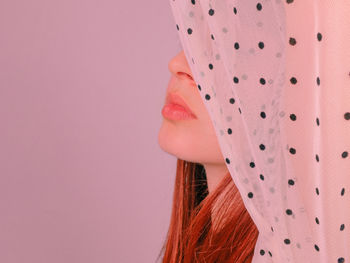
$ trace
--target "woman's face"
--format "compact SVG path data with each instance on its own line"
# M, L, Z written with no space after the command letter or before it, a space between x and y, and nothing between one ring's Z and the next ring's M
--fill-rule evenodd
M225 164L210 117L208 112L201 97L200 92L194 80L183 50L170 60L168 65L171 75L167 89L166 96L170 94L174 93L182 98L196 117L188 119L173 119L165 113L165 108L162 109L163 120L161 126L158 136L158 143L163 150L183 160L195 163L206 164ZM170 110L172 114L179 116L180 112ZM164 99L164 106L166 103L166 99Z

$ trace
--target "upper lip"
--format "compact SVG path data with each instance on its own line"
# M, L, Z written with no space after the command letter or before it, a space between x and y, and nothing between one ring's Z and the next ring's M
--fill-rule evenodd
M169 93L166 97L166 104L176 104L181 106L187 110L185 111L187 111L196 117L196 115L192 112L190 108L186 103L183 98L175 93Z

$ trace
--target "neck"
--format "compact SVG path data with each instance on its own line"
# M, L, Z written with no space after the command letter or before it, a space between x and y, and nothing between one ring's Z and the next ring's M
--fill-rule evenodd
M208 187L208 191L211 192L215 190L219 183L228 172L229 172L227 168L226 164L203 164L206 174Z
M208 188L209 193L214 191L218 185L225 175L229 172L226 166L226 164L203 164L204 168L205 168L207 180ZM217 219L218 208L217 208L214 203L214 207L212 208L211 217L212 222L214 231L218 231L219 226L218 217ZM216 205L220 203L220 201L219 200L216 204Z

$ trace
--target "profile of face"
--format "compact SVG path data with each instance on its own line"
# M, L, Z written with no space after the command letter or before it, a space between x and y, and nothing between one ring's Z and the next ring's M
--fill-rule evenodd
M227 171L223 155L222 155L214 128L208 112L201 97L200 92L193 78L190 68L183 50L169 61L168 66L171 76L166 93L166 96L173 94L178 95L188 107L193 114L191 118L176 118L176 116L188 116L188 113L184 113L182 107L169 107L162 110L163 119L158 136L158 142L162 150L183 160L204 165L206 169L210 166L221 166L221 171ZM164 99L164 107L168 101ZM175 115L175 118L170 117Z

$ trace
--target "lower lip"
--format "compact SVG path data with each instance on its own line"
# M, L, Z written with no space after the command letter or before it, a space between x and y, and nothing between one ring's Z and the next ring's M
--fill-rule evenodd
M196 117L191 113L181 106L176 104L165 104L162 110L162 114L165 118L173 120L182 120L195 119Z

